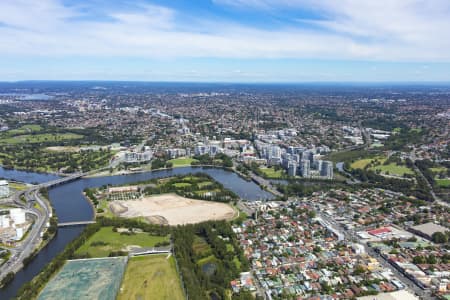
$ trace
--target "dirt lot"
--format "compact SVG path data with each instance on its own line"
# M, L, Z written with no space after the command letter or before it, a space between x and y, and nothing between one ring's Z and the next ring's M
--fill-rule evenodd
M121 217L146 217L150 222L173 225L178 225L192 223L198 223L209 220L215 220L232 219L235 215L235 211L229 204L207 201L196 200L182 197L175 194L166 194L147 197L137 200L121 201L114 201L109 205L113 213Z
M52 147L48 147L45 149L49 151L62 152L76 152L80 151L80 147L68 146L53 146Z

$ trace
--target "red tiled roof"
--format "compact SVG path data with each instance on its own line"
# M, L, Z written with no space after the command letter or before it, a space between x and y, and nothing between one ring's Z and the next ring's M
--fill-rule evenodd
M388 233L392 231L388 228L384 227L381 228L380 228L368 231L369 234L376 236L382 234Z

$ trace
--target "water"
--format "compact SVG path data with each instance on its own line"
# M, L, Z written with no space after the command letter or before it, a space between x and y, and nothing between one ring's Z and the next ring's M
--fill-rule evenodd
M214 263L208 262L210 263L205 263L201 268L204 273L208 276L212 276L216 270L217 269L217 265Z
M56 186L49 191L50 200L55 209L60 223L64 222L90 220L93 218L93 211L91 206L82 195L82 191L86 188L98 187L109 184L116 185L157 178L200 172L207 173L226 188L234 192L243 199L254 200L272 198L273 195L263 190L253 182L246 181L232 172L217 168L189 167L175 169L116 176L110 176L80 179L63 185ZM77 237L84 227L82 225L77 227L67 227L58 229L58 233L55 237L36 257L24 270L19 271L13 281L5 288L0 291L0 299L8 299L12 298L23 284L29 281L55 256L64 249L65 245ZM36 182L40 183L58 178L56 175L42 174L11 170L5 170L0 167L0 177L31 183Z
M28 183L42 183L58 179L60 177L54 174L40 173L36 173L32 172L22 171L11 169L4 169L4 168L0 166L0 178L4 178L9 180L13 180Z
M41 93L24 94L18 93L0 93L0 96L9 96L16 97L21 100L50 100L54 98L54 96L49 95Z
M35 276L59 253L64 249L66 245L78 236L83 230L84 226L75 226L73 227L66 227L58 229L58 232L54 239L44 248L43 248L27 267L22 269L18 272L16 274L14 278L4 289L0 289L0 299L10 299L14 297L19 289L24 283L28 282Z
M222 169L214 168L201 168L185 167L183 168L175 168L171 170L165 170L125 175L98 177L82 179L63 185L57 186L49 191L49 196L58 216L60 222L65 222L89 220L93 219L93 212L91 206L82 196L82 191L87 188L98 187L109 184L116 185L123 184L176 175L200 172L206 173L222 184L226 188L234 192L243 199L250 200L255 200L272 197L271 194L263 190L255 183L246 181L234 173Z

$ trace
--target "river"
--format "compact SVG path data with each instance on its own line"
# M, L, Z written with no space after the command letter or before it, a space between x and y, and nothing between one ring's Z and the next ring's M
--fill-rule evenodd
M82 191L86 188L99 187L103 185L117 185L157 178L200 172L206 173L222 184L226 188L232 191L243 199L250 200L255 200L272 198L273 195L263 190L253 182L244 180L236 174L232 172L218 168L194 167L184 167L165 170L124 175L84 178L61 185L55 187L49 190L49 198L56 211L60 223L61 222L92 220L93 216L92 207L82 195ZM28 266L17 273L13 281L4 288L0 290L0 299L10 299L15 296L19 288L25 283L29 281L70 242L78 236L83 229L83 226L69 227L59 228L56 236L48 244L31 262ZM41 183L59 178L58 176L50 174L35 173L13 170L6 170L0 167L0 178L5 178L11 180L21 181L29 183Z

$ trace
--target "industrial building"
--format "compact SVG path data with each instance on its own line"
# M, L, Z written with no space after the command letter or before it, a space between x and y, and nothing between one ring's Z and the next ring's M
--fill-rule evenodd
M8 197L10 193L9 185L8 181L4 180L0 180L0 198Z

